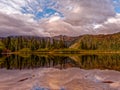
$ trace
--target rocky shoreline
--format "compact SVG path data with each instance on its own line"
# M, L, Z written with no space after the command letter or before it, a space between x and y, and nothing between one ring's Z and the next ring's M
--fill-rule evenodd
M85 70L77 68L73 68L62 70L55 69L51 68L38 68L40 69L26 70L10 70L0 69L0 90L120 90L120 72L111 70Z

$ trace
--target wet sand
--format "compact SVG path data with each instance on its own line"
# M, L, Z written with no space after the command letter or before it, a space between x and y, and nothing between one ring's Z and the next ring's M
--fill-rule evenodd
M60 70L51 68L50 69L46 68L42 69L41 67L40 69L26 70L10 70L0 69L0 90L120 90L120 72L111 70L85 70L77 68L72 68L64 70Z

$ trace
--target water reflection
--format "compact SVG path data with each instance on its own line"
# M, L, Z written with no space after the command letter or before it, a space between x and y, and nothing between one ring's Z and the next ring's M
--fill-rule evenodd
M55 68L64 69L72 67L76 67L84 69L105 69L116 70L120 71L120 56L119 54L115 54L99 55L40 55L38 54L34 55L28 54L24 54L26 55L0 55L0 68L13 69L26 69L43 68L51 68L49 67Z
M86 55L72 56L71 58L76 61L79 65L80 68L87 69L105 69L116 70L120 71L120 55L118 54L103 54L105 55L101 54L103 55Z
M76 66L76 62L68 57L69 56L59 56L43 55L28 55L24 56L18 55L11 55L9 56L0 56L0 68L13 69L26 69L41 68L39 67L44 68L44 67L47 68L52 67L61 69L65 68L64 69L69 67L73 67ZM3 58L4 57L6 58Z

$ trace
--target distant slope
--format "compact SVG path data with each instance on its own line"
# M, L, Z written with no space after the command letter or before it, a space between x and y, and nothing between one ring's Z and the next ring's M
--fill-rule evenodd
M65 36L59 35L61 36L49 37L44 37L28 36L17 36L1 37L0 40L0 54L1 52L5 52L7 51L5 50L14 52L17 51L38 51L45 50L60 49L64 49L69 48L69 47L73 42L74 44L74 42L77 38L78 37L73 37Z
M114 33L116 34L102 35L84 35L78 38L78 40L68 48L74 49L87 50L120 50L120 33Z
M50 38L60 41L61 39L64 40L68 47L75 43L75 41L80 37L74 37L63 35L58 35L60 36L55 36Z

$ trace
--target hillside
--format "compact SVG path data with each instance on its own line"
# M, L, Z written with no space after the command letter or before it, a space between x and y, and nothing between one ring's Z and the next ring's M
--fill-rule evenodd
M59 35L61 36L49 37L43 37L27 36L12 36L1 38L0 39L0 52L4 51L4 52L8 51L7 52L9 51L11 52L22 51L42 51L57 49L62 49L69 48L69 46L78 38L76 37L71 37L65 36Z
M21 52L28 51L36 51L45 52L49 51L56 50L59 52L61 51L68 52L73 51L77 51L79 52L81 50L93 50L106 51L110 51L108 50L113 51L111 50L116 51L120 50L120 33L114 33L116 34L102 35L84 35L77 37L61 36L63 35L52 37L42 37L26 36L12 36L8 37L0 38L0 52L10 52L23 51Z
M114 33L116 34L102 35L84 35L78 38L78 40L68 48L74 49L87 50L120 50L120 33Z

